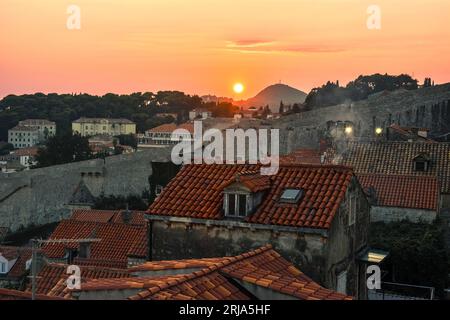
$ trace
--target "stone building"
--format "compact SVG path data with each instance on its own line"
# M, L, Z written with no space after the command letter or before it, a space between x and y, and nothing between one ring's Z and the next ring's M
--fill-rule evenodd
M31 147L44 142L50 137L56 134L56 123L45 119L28 119L19 122L17 126L13 128L8 131L8 142L14 145L15 148L22 148Z
M371 222L393 222L405 220L416 223L420 222L431 223L436 219L439 213L440 190L438 178L430 176L396 175L370 174L358 174L358 179L366 192L371 206L371 213L370 211Z
M145 134L138 136L138 147L143 148L159 146L170 146L179 143L180 134L174 135L174 130L185 130L186 132L183 139L188 139L193 141L194 127L193 123L185 123L177 126L174 122L170 124L164 124L146 131Z
M207 119L212 117L212 112L206 109L204 109L198 108L200 109L195 109L190 111L189 114L189 118L190 120L203 119Z
M353 167L354 171L357 175L363 174L408 175L434 177L438 179L440 186L440 199L439 208L450 208L450 143L398 142L379 142L350 142L345 145L343 149L338 152L331 161L332 163L345 165Z
M273 176L261 176L257 165L186 165L174 178L150 207L148 213L152 260L178 259L234 255L270 243L280 253L295 264L311 278L327 288L362 298L366 295L364 263L359 263L358 257L368 255L367 240L369 221L369 205L364 193L351 169L340 166L326 166L302 164L281 166L278 173Z
M50 121L46 119L27 119L22 121L21 122L20 120L18 125L21 126L38 129L39 135L39 139L41 142L46 140L50 137L55 135L56 133L56 123L52 121Z
M40 143L39 135L39 131L37 128L22 126L18 125L8 131L8 142L14 146L14 148L26 148L31 147L36 145Z
M72 129L73 133L77 133L83 136L108 135L112 136L134 134L136 134L136 124L128 119L120 119L98 118L85 118L83 117L79 119L72 122Z

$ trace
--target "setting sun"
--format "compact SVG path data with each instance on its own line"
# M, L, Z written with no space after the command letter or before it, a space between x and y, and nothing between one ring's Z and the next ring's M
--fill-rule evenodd
M239 83L236 83L233 88L233 91L238 94L242 93L244 91L244 87L243 84Z

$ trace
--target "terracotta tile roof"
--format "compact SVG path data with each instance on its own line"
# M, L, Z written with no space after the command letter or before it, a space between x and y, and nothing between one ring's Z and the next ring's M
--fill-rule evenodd
M67 271L68 265L62 264L55 264L51 263L44 266L37 276L36 285L36 292L40 294L51 294L55 296L62 292L60 286L56 288L55 287L61 280L64 284L68 277ZM117 269L101 267L85 266L80 266L82 283L92 279L105 278L127 278L131 276L128 271L123 269ZM29 284L27 290L27 291L31 291L31 284ZM68 285L64 285L65 288Z
M330 227L332 221L345 195L348 186L353 176L351 168L340 166L322 166L301 164L303 165L286 165L280 166L278 173L270 178L270 187L266 192L264 199L254 214L246 218L246 221L251 223L326 229ZM146 212L151 215L160 215L208 219L223 219L223 183L232 180L239 172L256 171L259 167L255 165L186 165L168 185ZM286 188L304 189L305 193L302 199L296 204L287 204L279 202L280 197Z
M0 300L31 300L32 298L31 292L26 292L14 290L0 288ZM47 296L47 295L38 294L37 296L36 294L36 300L63 300L60 298Z
M431 210L436 211L438 208L439 190L440 190L438 181L436 177L418 176L392 175L364 174L357 174L358 178L367 194L369 188L374 188L376 192L376 198L378 206L410 208Z
M283 164L302 164L300 163L309 164L321 164L321 154L318 150L312 149L299 149L287 155L283 156L280 157L280 163Z
M270 176L264 176L260 175L258 170L254 171L245 171L237 173L236 176L231 179L221 186L222 190L227 187L234 183L240 183L246 187L252 192L257 192L266 190L270 188Z
M186 275L169 275L171 276L148 277L139 277L117 278L110 278L92 279L81 286L81 290L72 290L75 291L93 291L116 290L135 289L142 290L149 289L165 285L166 283L174 280L183 279Z
M93 123L99 123L118 124L133 124L135 123L130 120L122 118L90 118L82 117L78 119L72 122L75 123L88 123L92 124Z
M84 239L93 237L101 241L91 243L91 248L90 259L110 262L121 263L126 267L129 256L135 257L146 258L148 250L147 245L147 227L145 226L122 224L124 223L107 223L89 222L73 220L62 220L59 224L49 239ZM45 244L42 248L43 254L49 258L60 259L66 255L66 248L75 249L79 248L79 244L75 243L69 243L65 244Z
M72 211L72 215L70 219L80 221L91 222L110 223L124 223L123 217L122 213L126 210L105 210L83 209L77 209ZM144 217L146 212L141 211L129 210L131 218L128 223L132 225L145 225L146 221Z
M37 126L56 125L56 123L52 121L45 119L26 119L19 122L20 125L29 126Z
M143 264L129 268L128 270L131 272L148 271L172 270L181 269L206 268L214 265L218 263L223 261L223 258L205 258L203 259L194 259L178 260L156 261L147 262Z
M414 139L418 141L421 141L431 143L436 143L435 141L426 137L424 137L418 134L418 130L419 131L429 132L431 130L424 128L404 127L402 127L396 124L392 124L388 129L390 129L402 136L406 139Z
M92 280L82 285L80 290L73 290L72 293L79 291L85 292L92 291L109 291L136 290L137 294L130 299L135 300L147 299L156 300L225 300L229 299L238 300L247 300L249 297L232 284L223 276L216 272L198 275L190 274L171 275L155 277L143 277L120 279L102 279Z
M130 300L139 300L143 299L148 300L249 300L251 297L234 285L225 277L218 272L211 272L199 276L191 277L185 277L179 280L173 280L174 284L167 282L167 286L160 290L160 288L154 288L141 292L136 296L130 297Z
M102 260L92 259L80 258L78 257L73 260L73 264L80 266L90 266L101 267L110 268L123 269L127 267L127 264L123 261L114 261Z
M50 297L57 297L62 298L67 300L71 300L72 298L71 290L67 288L67 278L62 278L57 281L57 282L47 293L46 295Z
M106 223L110 222L116 213L116 211L105 210L75 209L77 210L73 210L72 215L70 219L79 221L90 222L95 222Z
M405 175L428 176L438 177L441 188L441 193L450 194L450 143L435 143L405 142L349 142L347 151L341 157L337 157L335 163L340 163L344 165L352 166L356 174L366 173L373 174L386 174L390 175L394 174ZM414 170L413 158L422 153L428 154L431 161L429 170L425 172L419 172Z
M221 271L231 277L247 282L274 290L284 294L294 296L302 300L350 300L350 297L322 287L313 281L269 246L257 250L253 253L248 253L236 258L235 262L230 263L221 268Z
M8 130L11 131L32 131L36 133L40 132L39 131L39 129L35 127L31 127L19 125L16 126Z
M17 156L28 156L35 157L37 154L39 150L39 148L37 147L27 147L29 148L24 148L16 150L15 150L11 153Z
M18 258L20 255L20 247L4 246L0 246L0 255L2 256L9 261Z
M190 133L194 133L194 125L191 123L186 123L178 125L177 126L174 122L169 124L164 124L148 130L148 132L157 133L171 133L176 130L179 129L184 129L190 132Z
M26 263L31 257L32 252L30 247L26 247L0 246L0 255L4 257L8 260L12 260L17 259L15 263L11 269L8 274L8 278L19 278L24 276L27 272L26 267Z
M243 300L252 298L250 293L241 291L230 282L229 277L263 287L304 300L351 300L351 297L324 288L314 282L282 257L269 245L265 247L234 257L224 257L222 261L202 270L167 281L164 285L150 288L129 298L133 300L149 299L180 300L194 299L199 300L221 300L232 299Z

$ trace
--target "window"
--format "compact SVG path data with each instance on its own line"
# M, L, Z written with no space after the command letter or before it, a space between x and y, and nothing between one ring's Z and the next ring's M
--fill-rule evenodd
M345 272L340 273L337 278L337 282L336 291L340 293L347 294L347 271L343 271Z
M67 249L67 258L68 264L72 264L74 259L77 257L78 257L79 253L77 249Z
M354 195L350 195L348 203L348 208L349 222L349 226L355 224L356 216L356 196Z
M6 263L0 262L0 273L5 274L6 274Z
M415 169L416 171L425 172L427 169L427 163L423 161L416 161L415 164Z
M304 194L304 190L302 189L285 189L280 198L280 201L286 203L298 203L301 198L302 198Z
M414 161L414 169L415 171L424 172L428 171L430 164L431 159L429 154L427 153L421 153L413 159Z
M238 203L239 205L238 216L243 217L247 216L246 215L246 210L247 200L246 202L247 196L245 195L238 195L239 199Z
M163 186L159 185L156 185L155 190L155 195L158 196L162 193L163 189Z
M236 214L236 196L233 194L229 194L228 197L228 215L231 216L235 216Z
M225 211L227 216L238 217L245 217L247 214L247 195L245 194L227 194L226 197Z

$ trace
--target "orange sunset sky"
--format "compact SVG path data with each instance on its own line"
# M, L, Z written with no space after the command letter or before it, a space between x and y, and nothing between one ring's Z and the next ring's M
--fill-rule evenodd
M343 85L360 74L381 73L410 73L422 82L424 77L430 76L438 83L450 82L450 0L202 0L0 0L0 95L43 92L103 94L109 92L124 93L166 90L179 90L192 94L211 94L234 97L233 84L241 81L246 87L241 98L252 96L266 86L280 81L307 92L329 80L340 80ZM382 11L382 30L370 30L366 27L367 9L370 4L379 5ZM81 30L66 29L67 6L76 3L81 9Z

